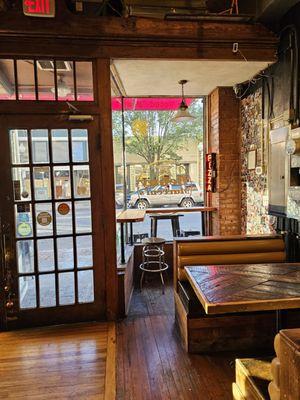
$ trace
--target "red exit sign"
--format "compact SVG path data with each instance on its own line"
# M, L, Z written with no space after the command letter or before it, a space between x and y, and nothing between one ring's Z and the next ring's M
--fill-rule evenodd
M46 17L50 18L55 16L55 0L23 0L23 11L26 16L42 17Z

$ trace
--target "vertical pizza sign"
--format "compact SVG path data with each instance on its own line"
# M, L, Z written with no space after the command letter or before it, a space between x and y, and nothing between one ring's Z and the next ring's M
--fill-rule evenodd
M216 171L216 153L207 153L206 156L206 192L215 192L216 190Z
M55 0L23 0L23 11L26 16L41 17L46 17L51 18L55 17Z

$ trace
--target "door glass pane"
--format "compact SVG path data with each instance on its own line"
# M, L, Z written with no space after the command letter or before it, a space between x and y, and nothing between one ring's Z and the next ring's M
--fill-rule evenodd
M86 303L93 302L94 300L94 285L93 274L93 270L89 270L85 271L78 271L78 299L79 303Z
M49 60L38 60L37 63L37 69L38 91L38 99L41 100L51 101L55 100L55 94L54 71L54 62Z
M48 134L48 130L44 129L38 129L34 130L31 130L32 146L32 162L35 163L49 163L49 151Z
M74 264L73 243L73 238L71 237L64 237L62 238L57 238L57 253L58 269L62 270L67 269L74 269Z
M77 260L78 268L90 267L93 266L93 255L92 240L92 236L90 235L87 235L83 236L79 236L76 238L77 254Z
M27 204L23 203L25 204L19 204L15 205L15 216L16 232L16 236L17 238L21 238L32 237L33 233L32 219L32 215L31 204Z
M35 196L35 200L50 200L51 198L51 185L50 168L48 167L34 167L33 169L34 187Z
M68 163L69 161L69 151L68 134L68 130L64 129L56 129L51 131L52 145L52 153L53 163Z
M56 203L56 231L57 235L73 234L72 219L72 206L71 202L66 202L62 203Z
M76 198L83 198L90 197L90 175L89 168L88 164L83 166L74 166L73 169L74 194L75 199Z
M53 235L53 223L52 208L52 204L50 203L36 203L35 208L36 208L35 212L36 216L36 232L37 236L49 236Z
M31 193L30 176L30 172L29 168L25 167L20 167L12 169L13 181L14 200L17 201L30 201L31 199Z
M76 232L79 233L87 233L91 232L92 227L91 226L91 202L89 201L78 201L76 202L75 203L75 212Z
M9 131L10 139L10 144L11 158L12 164L27 164L29 163L28 140L28 135L27 130L11 130Z
M73 61L62 61L56 60L57 76L57 92L59 101L75 101L74 88L74 82Z
M15 81L14 67L14 63L13 60L7 59L3 59L1 60L0 61L0 100L16 100Z
M18 96L19 100L36 100L35 84L34 69L34 60L17 60L17 66L18 88Z
M89 157L88 156L88 131L85 129L72 129L71 133L72 141L72 158L73 162L88 162Z
M74 304L75 300L74 276L74 272L68 272L64 273L60 273L59 276L59 301L60 305L63 305Z
M35 276L22 276L24 277L19 277L19 295L20 307L21 309L36 308L37 303L36 302L36 289Z
M43 239L41 240L37 240L37 249L38 255L37 253L38 263L38 268L40 272L51 271L53 272L55 263L54 258L54 252L53 239Z
M68 166L58 166L53 168L54 181L55 191L55 198L58 199L64 199L69 198L71 197L71 193L70 172L70 167Z
M93 101L94 99L93 88L93 73L92 62L76 62L76 73L77 95L77 101Z
M19 273L33 273L34 271L34 251L33 240L23 240L21 241L17 241L17 259L18 269Z
M56 294L55 279L55 275L53 274L47 274L45 275L41 275L39 276L40 304L41 307L51 307L56 306Z

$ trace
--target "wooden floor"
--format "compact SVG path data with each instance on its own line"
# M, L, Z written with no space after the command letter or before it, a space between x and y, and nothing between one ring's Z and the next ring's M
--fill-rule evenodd
M142 293L135 291L133 296L130 313L127 319L119 323L117 329L117 400L169 400L185 399L198 400L221 400L232 399L231 385L234 380L234 362L235 355L216 355L212 356L198 355L189 355L182 348L174 326L174 308L172 287L169 278L169 283L165 295L161 295L161 288L152 282L145 285Z
M114 400L115 384L114 378L115 358L115 324L99 323L90 323L88 324L76 324L1 333L0 338L0 399L11 399L15 400L22 399L61 399L86 400L99 399Z

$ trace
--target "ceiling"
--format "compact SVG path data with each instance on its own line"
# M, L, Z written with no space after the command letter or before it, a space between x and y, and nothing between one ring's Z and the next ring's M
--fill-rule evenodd
M226 87L241 83L250 79L268 66L268 62L240 61L216 61L182 60L178 61L152 60L114 60L112 64L112 73L119 87L123 87L122 91L122 95L126 97L151 96L176 96L180 95L180 87L177 82L182 79L189 80L185 87L185 95L190 96L207 95L218 86Z

